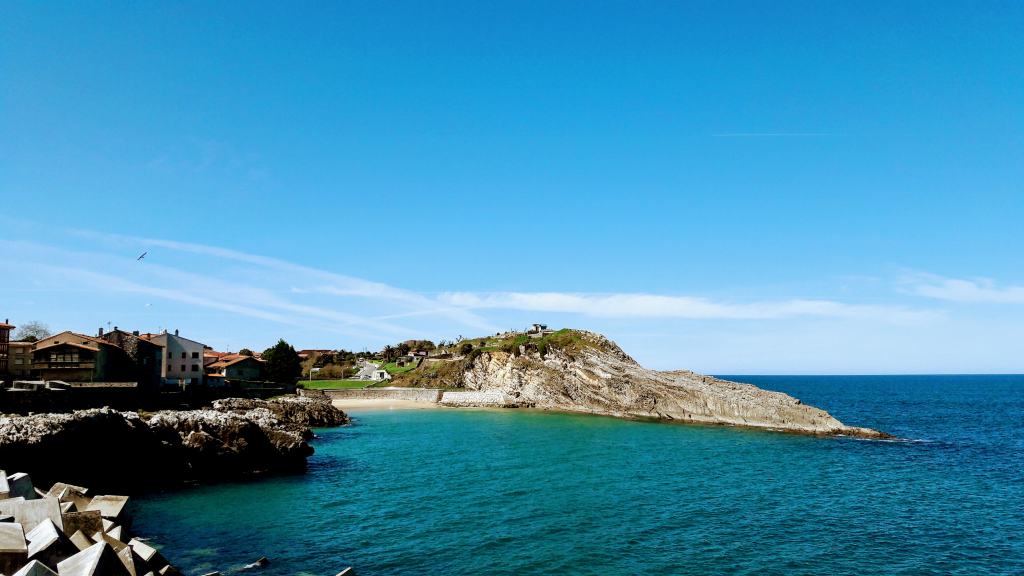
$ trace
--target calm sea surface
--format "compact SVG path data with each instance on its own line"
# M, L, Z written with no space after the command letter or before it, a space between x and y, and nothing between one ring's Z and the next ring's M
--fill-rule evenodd
M732 378L786 392L825 409L847 423L879 428L908 440L899 442L822 439L718 427L701 427L520 411L447 410L361 413L353 427L321 431L306 475L183 490L135 499L136 531L161 543L167 556L190 574L235 568L266 554L273 563L260 574L311 574L329 576L352 564L361 576L388 574L1024 574L1024 376L746 377Z

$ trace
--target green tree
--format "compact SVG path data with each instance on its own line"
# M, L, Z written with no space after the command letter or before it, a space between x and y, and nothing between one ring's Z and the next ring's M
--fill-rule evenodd
M250 357L254 356L254 352L251 350L247 348L242 348L238 353L239 355L246 356L250 356Z
M294 384L302 374L302 366L300 358L294 348L281 338L278 343L263 352L262 358L266 363L265 367L266 379L275 383Z

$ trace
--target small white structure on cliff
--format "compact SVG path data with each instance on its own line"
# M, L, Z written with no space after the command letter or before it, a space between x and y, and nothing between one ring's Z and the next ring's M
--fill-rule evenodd
M550 334L554 333L554 330L549 329L546 324L538 324L534 323L527 331L527 334L532 338L539 338L544 336Z

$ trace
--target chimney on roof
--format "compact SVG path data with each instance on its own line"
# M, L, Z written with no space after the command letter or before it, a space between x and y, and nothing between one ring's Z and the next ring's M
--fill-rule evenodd
M104 331L103 327L100 327L98 331L98 337L101 338L104 336Z
M177 329L175 329L174 334L176 336L180 335L179 334L179 330Z
M115 325L113 329L115 330L113 331L117 331L119 330L117 326Z

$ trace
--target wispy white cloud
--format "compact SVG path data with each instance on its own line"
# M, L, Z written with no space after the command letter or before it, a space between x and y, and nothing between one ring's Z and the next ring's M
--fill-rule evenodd
M216 246L88 231L69 231L74 238L89 240L73 250L55 239L50 243L0 240L0 251L15 256L0 265L43 281L35 286L42 291L71 287L94 292L137 294L316 331L351 335L362 341L378 342L424 336L424 329L436 336L468 328L476 332L490 333L523 320L524 312L567 316L563 321L574 326L571 315L597 319L678 319L731 321L805 319L846 319L908 324L926 321L942 314L936 310L825 299L792 298L772 300L734 301L691 295L666 295L643 293L499 292L450 291L439 294L422 293L283 260ZM1015 298L1015 291L978 285L975 290L995 290L1005 298ZM951 285L933 278L928 285L919 286L922 294L931 288ZM134 255L145 250L157 256L137 263Z
M287 299L270 286L257 286L245 283L236 278L225 279L152 263L125 263L124 259L100 253L69 250L30 242L0 240L0 249L6 253L25 256L5 261L25 277L33 278L39 290L50 291L53 286L72 287L78 290L106 293L138 294L295 326L362 337L392 339L410 337L412 332L406 327L331 307L315 306Z
M408 314L445 316L462 325L490 332L497 328L481 317L463 308L439 305L433 300L416 292L399 288L386 284L297 264L283 260L210 245L97 232L85 230L73 230L73 234L122 246L139 247L157 247L165 249L243 263L296 276L304 280L303 286L291 286L290 291L296 294L319 294L342 297L356 297L397 302L413 308Z
M931 274L918 273L908 275L901 283L905 292L934 299L966 303L1024 304L1024 286L1007 285L1001 286L991 279L983 278L971 279L949 278Z
M473 309L503 309L580 314L585 316L616 318L672 318L695 319L758 320L800 317L854 318L871 317L902 321L927 318L935 314L930 311L921 311L903 307L853 304L828 300L800 299L743 303L722 302L700 297L686 296L671 296L636 293L614 294L592 294L549 292L528 293L518 292L486 293L453 292L442 294L439 299L452 305Z

